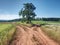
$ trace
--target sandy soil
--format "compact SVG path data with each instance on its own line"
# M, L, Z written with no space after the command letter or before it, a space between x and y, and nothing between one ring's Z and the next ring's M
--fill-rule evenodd
M29 27L21 25L19 26L20 25L16 26L17 30L16 29L16 34L13 39L12 43L9 45L60 45L54 41L44 34L40 28L41 27L35 27L37 26L33 27Z

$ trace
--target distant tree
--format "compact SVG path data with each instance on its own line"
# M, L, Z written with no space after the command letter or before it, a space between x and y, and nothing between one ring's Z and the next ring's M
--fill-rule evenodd
M35 18L36 15L34 11L36 8L32 3L25 3L24 6L19 13L20 17L21 15L22 17L23 22L25 20L28 22L26 23L31 23L31 20Z

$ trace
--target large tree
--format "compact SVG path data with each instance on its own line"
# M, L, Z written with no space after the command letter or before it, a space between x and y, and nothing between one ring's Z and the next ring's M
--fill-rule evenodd
M27 23L31 23L31 20L35 18L36 15L34 11L36 8L32 3L25 3L24 6L19 13L20 16L22 16L23 22L26 18Z

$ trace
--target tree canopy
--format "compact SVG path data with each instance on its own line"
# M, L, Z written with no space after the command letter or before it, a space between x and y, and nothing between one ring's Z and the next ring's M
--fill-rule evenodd
M19 13L20 17L21 15L24 22L25 19L28 23L31 23L31 20L35 18L36 15L34 11L36 8L32 3L25 3L24 6Z

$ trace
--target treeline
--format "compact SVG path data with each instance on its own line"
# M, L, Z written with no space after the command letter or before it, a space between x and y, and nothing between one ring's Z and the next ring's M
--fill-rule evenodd
M43 21L60 21L60 18L36 18L32 20L38 21L42 20ZM12 20L0 20L0 22L11 22L22 21L22 18L18 19L14 19Z
M14 22L22 20L20 19L15 19L11 20L0 20L0 22Z
M60 21L60 18L35 18L35 20L39 20L46 21Z

